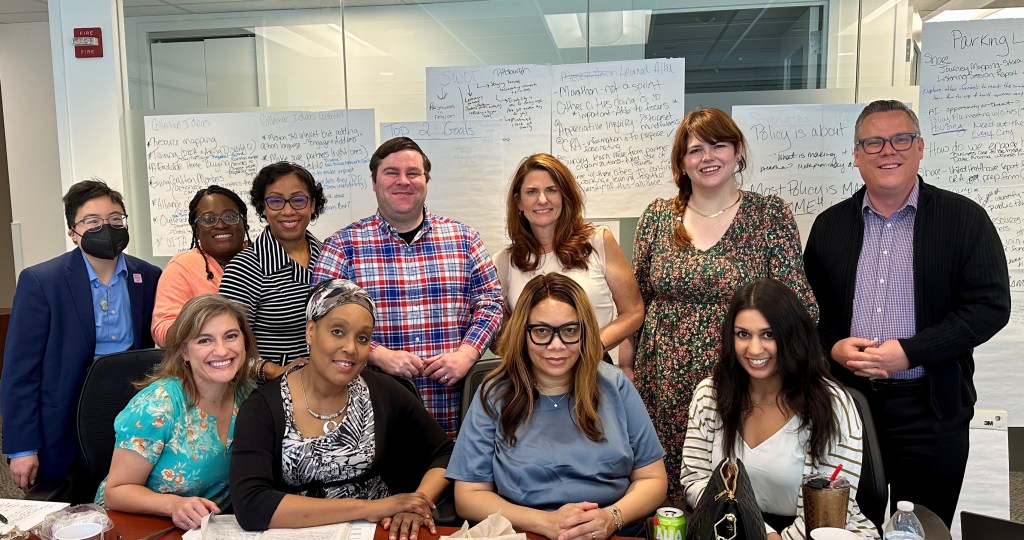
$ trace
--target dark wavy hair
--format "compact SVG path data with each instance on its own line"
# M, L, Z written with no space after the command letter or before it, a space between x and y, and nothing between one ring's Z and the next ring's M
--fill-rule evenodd
M73 229L75 225L75 218L78 210L90 200L104 196L109 197L112 202L118 205L126 212L123 197L121 193L111 188L103 181L95 177L72 185L62 199L68 228ZM105 218L108 216L100 216Z
M314 208L311 217L312 221L317 219L326 208L327 202L321 183L315 180L312 175L305 167L293 162L281 161L264 167L259 171L254 180L250 193L250 201L260 218L265 218L265 200L267 187L281 177L293 173L304 183L314 204Z
M245 240L247 244L252 244L249 234L249 228L247 220L247 207L239 195L232 190L213 184L206 188L198 190L189 204L188 222L192 231L192 240L189 248L198 248L203 255L204 263L207 279L212 281L214 277L213 273L209 270L208 260L198 239L197 232L197 213L198 205L202 199L208 195L222 195L230 199L235 206L237 211L241 216L241 222L245 236Z
M740 433L743 419L752 408L749 392L750 377L737 358L734 333L735 320L740 311L751 309L757 310L770 323L776 347L775 363L783 381L778 404L784 410L801 416L801 429L809 429L808 451L814 463L819 464L823 462L830 443L840 433L829 385L839 385L829 373L829 368L820 344L813 320L795 293L781 282L769 278L754 281L740 288L730 302L722 329L722 349L720 359L713 371L716 404L722 421L723 449L727 456L733 456L736 438Z
M580 346L580 355L573 368L574 374L569 390L575 398L573 418L579 430L589 439L596 442L604 440L603 425L597 411L601 397L598 385L598 367L603 358L604 348L600 338L599 327L592 307L583 289L572 279L558 273L549 273L536 276L527 283L499 338L497 352L501 358L500 366L485 377L481 398L485 413L499 423L502 440L513 446L517 443L516 432L532 415L536 401L539 397L528 351L526 326L531 312L538 304L549 298L569 305L575 310L583 331ZM496 407L498 403L503 404L499 415Z
M676 131L670 158L672 171L679 192L672 202L675 215L682 218L692 192L692 182L685 170L684 160L690 139L695 137L709 144L724 142L733 144L739 151L737 174L743 173L749 161L747 144L743 133L729 115L720 109L699 107L684 117ZM680 247L690 247L691 239L681 220L676 220L673 235L674 242Z
M565 164L551 154L537 153L523 159L513 177L507 196L506 228L511 239L510 252L512 266L525 271L535 271L542 255L542 247L533 232L529 221L518 209L521 189L527 175L534 171L545 171L551 176L561 196L562 208L556 227L553 245L555 254L565 269L588 269L587 260L594 250L589 240L595 231L594 226L584 220L584 193Z

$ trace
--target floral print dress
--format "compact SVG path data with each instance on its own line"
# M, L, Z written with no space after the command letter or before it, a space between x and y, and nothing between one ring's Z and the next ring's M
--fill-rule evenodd
M154 465L144 486L155 492L207 498L224 509L229 501L228 482L230 449L235 420L243 396L236 396L228 431L228 446L224 446L218 437L217 418L191 404L178 378L165 378L156 381L141 390L115 419L115 447L137 452ZM97 489L95 502L103 507L106 478Z
M794 290L816 320L817 308L803 269L799 231L788 206L781 198L743 191L743 199L731 224L717 244L704 251L691 247L683 249L674 244L673 233L676 217L671 200L659 199L650 204L641 217L636 232L633 265L646 309L645 321L639 332L635 356L635 382L654 424L666 453L665 461L669 479L669 499L679 504L685 499L679 482L682 450L686 432L688 410L695 386L710 375L720 355L721 327L728 303L736 290L748 282L767 277L776 278Z

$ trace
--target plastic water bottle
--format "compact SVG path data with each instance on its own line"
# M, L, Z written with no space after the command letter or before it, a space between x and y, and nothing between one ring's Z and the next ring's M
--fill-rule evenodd
M897 504L897 511L887 520L883 526L883 536L884 540L925 540L925 535L924 528L914 513L914 504L907 501L899 501Z

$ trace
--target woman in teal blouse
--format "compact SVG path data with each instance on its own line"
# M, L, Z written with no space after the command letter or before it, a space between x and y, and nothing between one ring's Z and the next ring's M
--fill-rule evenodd
M169 516L182 529L196 529L205 515L219 512L228 502L228 472L235 419L239 406L254 386L251 367L258 356L255 340L240 306L218 295L197 296L186 303L167 335L165 355L152 376L137 384L144 387L115 419L116 443L108 476L98 488L96 502L113 510Z

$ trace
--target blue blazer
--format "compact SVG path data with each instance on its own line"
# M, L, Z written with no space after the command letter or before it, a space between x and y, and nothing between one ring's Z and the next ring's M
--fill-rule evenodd
M78 454L75 414L87 371L93 362L96 344L95 317L87 267L80 248L21 271L15 292L0 384L0 402L3 418L3 450L4 454L37 449L40 466L36 481L64 477ZM161 271L158 267L125 254L134 336L133 349L154 347L150 329L156 287Z

